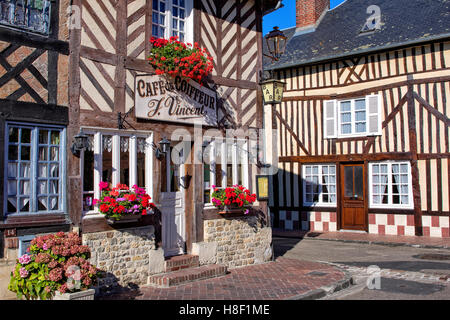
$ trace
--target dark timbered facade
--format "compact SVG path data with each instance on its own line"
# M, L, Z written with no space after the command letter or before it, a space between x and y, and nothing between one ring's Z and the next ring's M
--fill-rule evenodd
M282 104L275 107L272 126L278 131L279 172L273 179L273 193L269 204L274 220L274 227L291 230L308 230L321 232L345 230L362 231L375 234L449 237L450 140L450 79L449 75L450 49L448 19L433 25L425 14L421 19L414 3L393 2L394 6L389 6L387 1L367 1L349 0L331 11L327 2L297 1L297 27L285 31L289 38L286 53L279 62L265 64L266 69L272 69L279 78L286 82L286 90ZM381 12L380 25L375 24L369 32L362 31L366 21L371 22L365 10L371 5L377 5ZM449 1L429 1L425 6L436 18L448 12ZM307 6L313 6L318 15L308 19L302 11L312 9Z
M69 230L71 221L68 208L65 172L67 165L67 132L69 125L69 103L68 88L69 66L69 30L67 24L67 12L70 1L0 1L0 142L4 151L0 160L0 194L0 296L5 297L12 265L20 254L24 254L30 240L37 234L63 230Z

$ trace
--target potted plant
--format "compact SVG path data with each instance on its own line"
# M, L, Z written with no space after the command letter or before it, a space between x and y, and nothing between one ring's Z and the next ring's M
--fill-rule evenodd
M100 212L105 215L109 224L139 221L141 217L152 213L155 206L154 204L150 202L151 198L145 191L145 190L135 185L130 189L126 184L118 184L110 190L108 182L101 182L99 186L101 191L101 195L100 199L94 199L94 205L98 206Z
M256 200L256 195L251 193L249 190L244 187L239 185L235 185L235 186L222 189L217 188L213 186L214 191L212 195L212 202L214 206L220 209L219 214L236 213L243 213L248 214L250 210L249 209Z
M148 60L155 70L156 74L161 75L165 74L174 78L178 76L193 80L201 84L204 78L205 78L213 71L213 59L206 49L198 47L200 46L195 41L194 45L188 43L186 44L178 41L178 37L170 37L170 39L156 38L152 37L150 41L152 45L152 48Z
M56 300L94 300L95 290L90 288L95 284L97 279L99 270L88 261L90 257L90 248L81 244L81 239L77 234L73 233L66 234L62 232L58 232L60 233L41 236L32 240L28 252L19 258L13 271L8 289L16 293L19 299L35 300L36 299L47 300L51 299Z

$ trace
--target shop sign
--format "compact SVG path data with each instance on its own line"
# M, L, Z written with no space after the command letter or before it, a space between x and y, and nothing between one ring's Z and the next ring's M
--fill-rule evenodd
M203 86L192 80L188 80L178 77L171 79L158 75L140 75L135 77L135 114L137 118L181 123L196 124L201 124L207 126L217 126L217 96L215 92Z

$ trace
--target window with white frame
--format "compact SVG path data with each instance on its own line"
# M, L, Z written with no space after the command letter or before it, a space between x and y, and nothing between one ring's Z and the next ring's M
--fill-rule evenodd
M234 139L230 140L220 139L205 141L203 150L204 168L204 204L211 203L212 186L219 188L231 187L234 185L241 185L249 189L249 179L248 175L249 169L249 164L248 141L241 139Z
M89 147L83 152L81 161L83 174L83 212L94 211L93 200L100 198L99 182L109 182L112 187L119 183L126 184L130 187L134 185L146 189L147 193L152 196L152 163L153 151L152 146L152 133L140 133L123 131L83 129L83 131L88 137L89 143Z
M303 177L303 206L332 206L336 205L336 166L332 164L311 164L311 165L302 165Z
M152 36L159 38L167 38L174 36L178 36L178 39L182 42L193 42L192 31L192 0L153 0L152 23Z
M376 208L413 208L412 187L411 169L410 162L392 162L370 163L370 206Z
M64 176L65 164L65 129L62 127L42 125L34 125L7 123L6 147L5 186L5 213L10 214L43 213L64 212L64 205L63 198L65 182Z
M324 138L340 138L356 136L381 135L381 103L379 95L370 95L368 96L355 99L337 100L331 100L324 103L323 119L324 129Z
M49 33L51 16L51 8L52 4L50 0L0 0L0 24L10 27L16 28L47 35Z

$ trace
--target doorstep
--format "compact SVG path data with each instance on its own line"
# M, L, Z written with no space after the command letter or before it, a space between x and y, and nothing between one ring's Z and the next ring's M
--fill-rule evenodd
M208 279L223 276L227 274L227 267L222 265L213 264L192 268L188 268L177 271L167 273L159 275L150 276L147 284L154 286L162 288L167 288L180 285L191 282L195 281Z
M440 238L411 236L398 236L382 235L354 232L331 232L309 231L273 229L272 234L273 237L279 237L292 238L334 241L374 244L392 246L408 246L426 248L450 249L450 238Z

